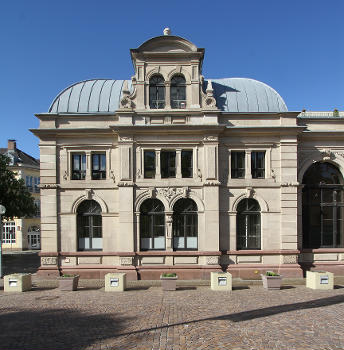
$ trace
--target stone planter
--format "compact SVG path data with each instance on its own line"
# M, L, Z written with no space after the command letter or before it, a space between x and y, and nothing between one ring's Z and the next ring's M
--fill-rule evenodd
M165 291L175 291L176 289L176 284L178 277L179 276L171 277L164 277L162 274L160 277L162 289Z
M70 275L66 276L62 276L58 278L59 285L58 288L62 291L76 291L78 286L79 276L80 275Z
M262 276L263 286L264 288L270 290L277 290L281 289L282 280L282 276L281 275L273 276L263 275L262 273L261 278Z

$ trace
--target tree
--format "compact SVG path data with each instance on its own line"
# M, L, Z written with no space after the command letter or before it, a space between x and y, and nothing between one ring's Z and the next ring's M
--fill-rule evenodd
M26 216L34 216L36 211L36 207L34 203L34 200L27 188L25 184L23 179L16 179L15 174L9 168L9 161L10 161L8 157L0 154L0 204L6 207L6 212L4 215L5 218L21 217Z

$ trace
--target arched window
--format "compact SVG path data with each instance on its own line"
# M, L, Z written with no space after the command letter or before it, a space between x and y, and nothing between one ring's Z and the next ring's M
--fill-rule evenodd
M186 198L184 199L180 199L174 204L173 223L172 227L173 233L173 246L174 250L197 250L198 246L198 222L197 205L192 199Z
M78 250L102 250L102 224L101 207L96 201L92 200L85 200L78 206L77 211L77 223L78 245Z
M171 82L170 94L171 100L171 108L178 109L186 108L186 83L185 78L181 75L179 74L172 77Z
M149 85L149 104L151 109L161 109L165 108L165 83L163 77L160 75L154 75L154 76L150 78Z
M343 247L344 219L343 177L339 171L334 165L324 162L317 162L310 166L304 175L303 180L304 187L302 201L303 235L303 248L309 248L332 247Z
M164 205L160 200L156 199L146 199L142 204L140 210L140 244L141 250L165 250L165 222Z
M259 204L255 199L249 198L245 198L238 203L237 210L237 249L261 249L261 238L260 215L260 208Z

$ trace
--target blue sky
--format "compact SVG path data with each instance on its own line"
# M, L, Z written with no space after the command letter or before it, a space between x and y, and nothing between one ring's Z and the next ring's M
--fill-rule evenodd
M69 85L81 80L96 78L128 79L134 74L128 49L137 47L148 38L161 35L164 27L170 27L173 35L183 36L206 50L203 71L205 78L246 77L260 80L270 85L280 93L290 110L332 110L336 108L344 111L344 0L238 0L212 1L176 0L172 1L60 0L13 0L0 2L1 71L0 98L2 110L0 147L7 147L7 138L16 138L18 147L35 157L39 157L38 140L28 129L38 127L38 121L34 114L47 111L52 101L59 92Z

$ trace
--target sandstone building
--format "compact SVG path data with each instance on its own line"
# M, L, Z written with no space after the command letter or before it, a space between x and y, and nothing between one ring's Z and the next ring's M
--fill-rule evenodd
M266 270L278 270L285 276L301 277L303 270L314 266L344 274L343 224L344 114L340 112L289 112L281 96L271 87L259 81L244 78L210 79L201 75L204 51L186 39L170 35L167 29L164 34L146 41L139 48L130 50L135 72L131 80L96 79L79 82L63 90L52 103L48 112L36 115L40 122L39 128L31 131L40 138L41 163L42 245L40 273L50 274L78 272L85 277L99 277L110 271L126 272L131 279L155 279L164 271L176 271L181 278L208 278L210 271L226 269L236 277L251 278Z

